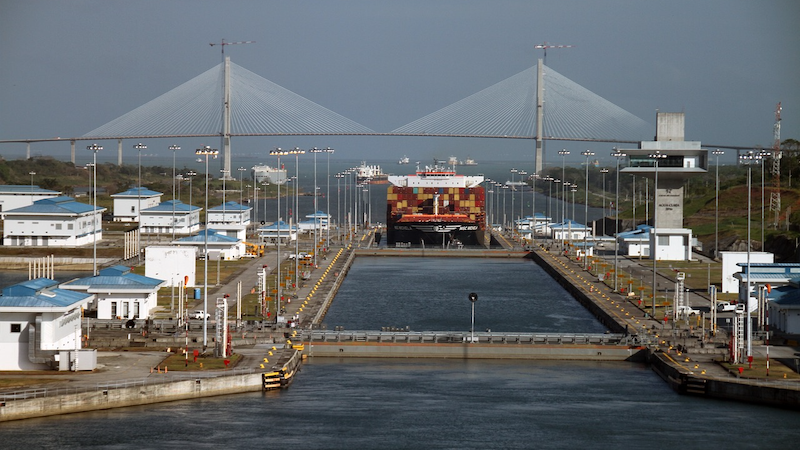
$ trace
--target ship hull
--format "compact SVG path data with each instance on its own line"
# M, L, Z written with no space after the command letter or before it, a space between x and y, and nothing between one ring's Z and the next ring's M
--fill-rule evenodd
M472 247L486 247L486 235L484 201L484 187L461 188L421 187L404 187L393 185L387 190L387 245L391 247L402 246L418 247L425 246L446 247L459 244Z

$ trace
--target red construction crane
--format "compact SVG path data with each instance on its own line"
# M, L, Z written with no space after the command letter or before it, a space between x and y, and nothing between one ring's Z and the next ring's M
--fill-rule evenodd
M550 44L545 41L543 44L535 45L534 48L537 49L543 49L544 51L543 64L546 65L546 61L547 49L550 48L572 48L575 46L571 45L556 45Z
M222 59L224 62L224 50L225 46L229 45L248 44L255 43L255 41L247 41L229 42L225 42L225 39L222 39L220 43L210 43L209 45L213 47L217 45L221 46Z

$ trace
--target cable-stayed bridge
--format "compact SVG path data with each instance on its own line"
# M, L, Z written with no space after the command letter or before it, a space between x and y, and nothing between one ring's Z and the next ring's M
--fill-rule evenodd
M541 170L542 150L540 143L544 140L565 140L636 143L653 136L652 125L577 84L541 63L521 72L463 99L389 132L375 131L278 85L226 59L222 63L135 109L79 137L74 138L5 140L0 142L34 142L53 140L71 140L74 161L74 142L81 140L119 140L121 162L121 139L201 137L222 137L223 169L230 173L230 138L240 136L291 136L295 135L366 136L419 136L530 139L537 139L537 171ZM542 110L541 123L537 128L537 110Z

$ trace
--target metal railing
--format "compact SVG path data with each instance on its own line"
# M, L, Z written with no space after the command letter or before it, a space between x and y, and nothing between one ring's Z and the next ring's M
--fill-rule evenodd
M430 331L426 332L400 331L333 331L313 330L304 332L302 337L303 342L380 342L403 343L465 343L471 341L473 335L469 332ZM600 334L564 333L513 333L475 332L473 343L546 345L559 344L586 345L612 345L627 346L644 344L640 336L636 335L613 334L607 333Z

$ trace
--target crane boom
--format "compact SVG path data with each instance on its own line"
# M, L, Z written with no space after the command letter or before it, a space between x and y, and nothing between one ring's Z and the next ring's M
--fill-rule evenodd
M556 45L550 44L545 41L543 44L539 44L534 46L535 49L540 49L544 50L544 53L543 62L546 66L546 61L547 49L550 48L572 48L575 46L571 45Z

